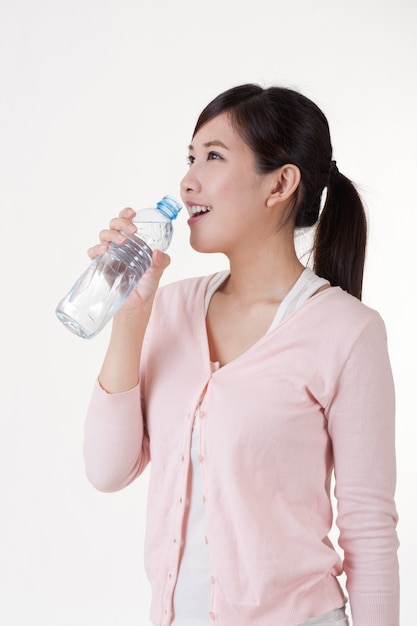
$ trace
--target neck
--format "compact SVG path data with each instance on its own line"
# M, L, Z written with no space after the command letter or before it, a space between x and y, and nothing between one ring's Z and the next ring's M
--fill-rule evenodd
M238 251L236 255L229 256L231 275L222 288L223 293L233 296L248 303L263 300L273 301L278 303L282 301L295 283L305 268L298 259L295 250L293 238L289 240L280 242L279 247L266 245L263 249L259 249Z

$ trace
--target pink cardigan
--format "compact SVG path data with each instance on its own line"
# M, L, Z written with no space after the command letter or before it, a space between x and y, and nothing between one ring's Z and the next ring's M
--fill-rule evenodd
M201 398L201 458L212 578L211 618L222 626L293 626L344 605L344 597L336 577L345 569L354 626L398 626L398 570L395 502L394 395L384 325L378 314L338 288L330 288L310 298L304 305L237 359L212 373L205 326L204 295L210 277L185 280L159 289L145 340L140 386L125 393L110 395L96 385L88 412L85 435L85 456L88 479L100 490L113 491L127 486L151 462L145 562L152 589L151 621L166 626L172 621L173 594L179 567L193 419ZM327 537L332 521L330 478L334 468L338 509L337 519L344 556L343 565Z

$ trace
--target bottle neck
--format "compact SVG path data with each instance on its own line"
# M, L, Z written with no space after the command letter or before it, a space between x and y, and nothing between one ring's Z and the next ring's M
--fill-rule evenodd
M176 199L171 196L167 195L162 198L157 204L156 209L166 217L170 220L176 219L180 210L182 209L181 205Z

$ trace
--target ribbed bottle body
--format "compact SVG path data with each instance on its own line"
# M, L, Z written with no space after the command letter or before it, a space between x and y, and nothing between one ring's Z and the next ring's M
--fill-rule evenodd
M113 316L136 285L146 270L150 267L152 260L152 249L143 241L136 237L129 236L124 245L110 244L108 251L95 259L81 276L66 296L58 305L56 312L58 319L71 331L84 339L91 338L98 334Z
M121 244L111 243L107 251L94 259L56 308L56 316L71 332L85 339L91 338L98 334L115 314L137 284L152 262L152 254L155 249L165 251L171 242L173 231L172 220L176 218L182 206L173 198L165 196L155 208L147 208L139 211L134 222L137 227L137 233L131 235L124 233L126 240Z

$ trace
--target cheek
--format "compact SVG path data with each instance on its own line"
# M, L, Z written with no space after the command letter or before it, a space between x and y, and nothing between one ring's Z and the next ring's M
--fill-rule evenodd
M237 208L241 210L244 204L252 204L253 197L250 189L248 188L243 174L242 177L237 177L231 180L229 178L219 179L213 182L212 192L215 197L217 202L224 206L230 211Z
M231 191L232 187L229 178L218 174L214 175L208 176L203 186L203 190L207 191L207 193L214 196L218 199L225 195L229 195Z

